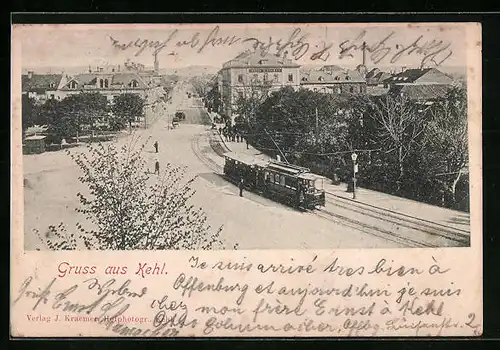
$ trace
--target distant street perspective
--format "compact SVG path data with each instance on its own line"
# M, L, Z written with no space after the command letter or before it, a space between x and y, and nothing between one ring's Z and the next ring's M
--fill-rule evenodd
M216 67L200 66L165 70L158 54L150 55L152 67L129 59L120 64L95 65L73 72L53 73L25 69L22 76L22 108L24 195L24 245L26 250L97 249L112 250L209 249L291 249L464 247L470 245L469 189L466 80L464 75L433 64L381 68L369 61L365 49L357 53L354 67L328 64L311 67L300 64L288 56L246 49Z

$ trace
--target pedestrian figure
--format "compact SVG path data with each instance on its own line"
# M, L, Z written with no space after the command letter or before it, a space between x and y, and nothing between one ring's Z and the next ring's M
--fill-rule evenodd
M155 141L154 145L155 151L155 153L158 153L158 143L159 142Z
M160 169L159 161L157 160L155 163L155 174L159 175Z
M236 134L236 142L239 142L240 138L239 134Z
M241 178L239 184L239 196L242 197L243 197L243 194L244 182L243 178Z
M245 137L246 147L246 149L249 149L248 137Z

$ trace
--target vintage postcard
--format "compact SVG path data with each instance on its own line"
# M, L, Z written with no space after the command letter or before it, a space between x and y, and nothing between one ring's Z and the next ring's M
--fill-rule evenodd
M483 333L482 282L481 26L477 23L153 24L13 24L12 29L12 142L11 337L295 337L478 336Z

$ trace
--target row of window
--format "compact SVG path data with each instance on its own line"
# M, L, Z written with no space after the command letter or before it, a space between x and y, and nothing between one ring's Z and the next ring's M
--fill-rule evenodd
M244 76L245 75L242 74L238 75L238 81L239 83L243 83L244 81ZM279 82L279 74L274 74L273 77L273 81L275 82ZM288 74L288 82L292 82L294 81L294 77L293 74ZM265 73L263 77L264 82L265 81L269 81L269 77L267 73ZM251 79L255 81L258 80L258 75L256 74L255 73Z
M324 93L328 92L327 88L324 88L324 87L320 89L316 88L313 88L314 93L315 92L319 92L317 91ZM337 87L337 88L332 91L334 91L339 94L343 92L342 91L340 87ZM355 91L354 87L351 86L349 89L350 94L351 93L354 93Z
M292 178L285 175L271 172L265 172L265 176L268 180L271 183L295 190L297 189L297 181Z
M100 79L99 82L99 88L108 88L109 86L109 80L107 79ZM139 84L136 80L132 80L128 85L129 87L136 88L140 85ZM69 86L71 89L75 89L78 87L78 83L74 80L70 82Z

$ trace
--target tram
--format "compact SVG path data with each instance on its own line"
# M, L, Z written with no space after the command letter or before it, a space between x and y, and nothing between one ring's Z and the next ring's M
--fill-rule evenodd
M249 190L300 209L315 209L316 207L325 205L324 177L310 172L310 169L273 160L269 161L265 161L251 156L231 152L225 154L224 174L227 179L234 183L238 183L243 179L245 187Z

